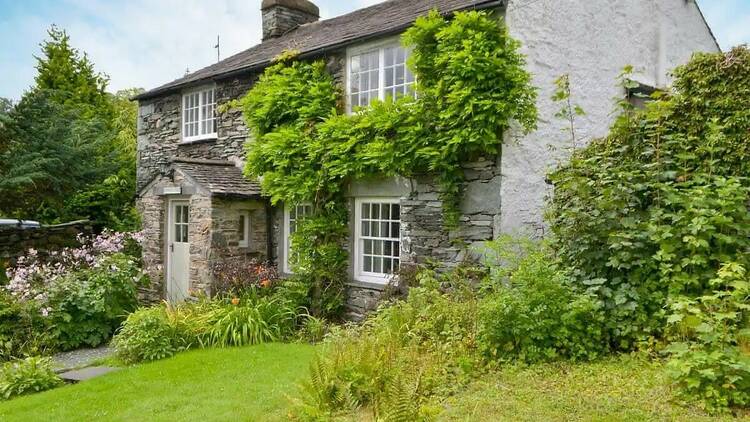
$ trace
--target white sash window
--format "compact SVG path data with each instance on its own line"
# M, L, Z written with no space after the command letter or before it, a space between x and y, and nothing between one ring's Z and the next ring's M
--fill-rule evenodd
M183 142L188 142L206 139L217 138L215 111L216 106L215 97L215 90L212 86L211 88L204 88L184 93L182 97L182 114Z

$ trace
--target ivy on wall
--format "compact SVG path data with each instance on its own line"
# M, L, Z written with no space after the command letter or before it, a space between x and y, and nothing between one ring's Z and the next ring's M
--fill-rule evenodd
M245 173L248 177L260 177L263 190L274 203L312 203L315 217L307 219L299 235L294 237L295 273L312 281L312 296L317 297L333 283L346 278L346 253L338 253L347 236L346 224L348 219L344 190L351 181L369 176L411 176L433 174L441 184L445 226L457 225L463 175L460 164L482 156L493 156L499 153L504 134L514 120L526 131L534 130L536 119L536 91L531 85L523 56L518 52L519 44L508 35L506 28L487 12L457 12L450 21L434 11L416 21L401 38L404 46L412 51L408 64L416 76L416 98L407 97L375 103L350 115L345 113L341 93L322 61L308 62L294 60L293 53L285 54L267 69L248 94L241 101L245 118L255 137L247 145L247 162ZM313 302L313 313L322 306Z

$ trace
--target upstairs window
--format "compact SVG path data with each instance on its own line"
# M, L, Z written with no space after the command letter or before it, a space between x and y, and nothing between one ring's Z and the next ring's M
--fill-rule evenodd
M414 96L414 76L405 64L409 53L395 41L376 46L365 47L351 50L349 54L348 65L348 74L347 93L349 111L370 105L374 99L384 101L389 98L396 98L406 95Z
M211 87L184 93L182 99L182 113L183 141L187 142L205 139L216 138L215 97L215 89Z

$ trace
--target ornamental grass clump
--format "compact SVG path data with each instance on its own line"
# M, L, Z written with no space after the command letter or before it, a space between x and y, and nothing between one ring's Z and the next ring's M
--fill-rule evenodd
M195 301L172 305L167 303L157 306L140 309L130 315L115 336L112 343L119 358L127 363L135 363L166 358L185 350L199 348L241 346L285 340L293 336L303 311L293 307L283 300L275 297L248 294L240 297L210 299L205 297L199 298Z

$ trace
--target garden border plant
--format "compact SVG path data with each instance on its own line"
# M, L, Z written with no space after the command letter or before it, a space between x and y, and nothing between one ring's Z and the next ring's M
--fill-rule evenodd
M607 314L606 327L614 351L643 348L658 352L667 341L678 341L668 348L675 381L689 396L701 399L708 410L725 410L728 406L747 405L750 380L750 361L739 351L747 325L747 269L750 265L750 215L748 211L750 162L750 49L743 45L725 53L700 53L674 72L674 90L669 93L657 93L643 110L637 110L621 98L622 111L608 135L575 152L570 161L549 175L555 187L549 218L563 266L574 269L572 276L579 287L595 295ZM622 78L623 86L628 88L627 69Z
M510 37L504 25L486 12L460 12L448 19L433 11L415 21L402 37L403 45L413 51L407 63L416 76L416 98L407 97L375 103L352 114L345 114L340 90L322 61L296 61L294 52L288 52L277 58L241 102L246 121L254 136L247 144L246 176L254 178L260 177L263 190L274 203L312 203L314 216L306 218L292 239L295 259L293 265L296 276L310 284L311 313L333 315L340 311L343 282L346 278L347 255L342 247L347 239L348 209L344 194L348 182L370 176L400 176L435 175L441 187L445 227L457 226L463 177L461 164L481 156L493 156L499 154L505 133L515 120L524 131L534 130L537 115L535 105L536 91L530 84L531 77L524 68L525 60L518 51L519 43Z

